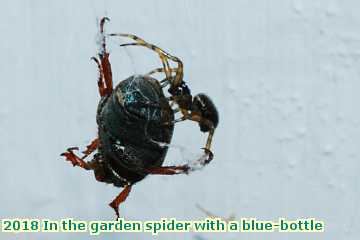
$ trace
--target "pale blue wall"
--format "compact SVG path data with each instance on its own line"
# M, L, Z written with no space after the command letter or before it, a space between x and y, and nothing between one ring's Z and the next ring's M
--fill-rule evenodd
M249 239L359 239L360 189L359 169L360 116L358 104L360 100L360 26L359 2L354 0L292 1L275 0L229 1L105 1L13 1L2 1L0 12L0 83L0 184L0 217L36 217L57 219L67 217L88 220L113 218L113 210L106 205L120 190L95 181L93 174L71 166L58 156L68 146L84 147L96 134L95 114L98 95L96 87L97 68L89 59L96 51L95 35L97 30L96 19L106 14L112 19L106 28L110 32L125 32L134 33L166 49L183 60L185 64L185 78L194 93L207 92L218 105L221 119L214 140L215 159L206 169L187 176L164 177L152 176L136 185L128 200L120 209L122 216L131 219L145 220L172 217L183 219L197 219L205 216L194 205L198 203L221 216L254 217L266 220L281 218L315 217L325 220L326 232L322 234L228 234L221 236L200 235L206 239L238 239L242 237ZM116 83L134 73L144 73L160 64L155 54L143 49L121 49L116 45L121 42L115 39L109 43ZM187 147L185 156L181 156L175 147L168 155L168 162L179 162L201 147L205 139L194 124L183 123L176 128L173 144ZM45 236L17 235L18 239L68 239L72 236L49 234ZM194 239L195 234L179 235L159 235L157 239ZM150 239L150 234L138 234L136 239ZM81 234L75 239L88 239L88 234ZM114 239L115 235L104 235L103 239ZM126 234L122 239L134 239L132 235ZM8 239L8 235L0 234L0 239Z

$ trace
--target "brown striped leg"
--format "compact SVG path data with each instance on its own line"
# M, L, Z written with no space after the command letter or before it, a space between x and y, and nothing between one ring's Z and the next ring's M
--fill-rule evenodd
M166 87L169 84L171 84L171 80L174 78L172 76L170 79L166 78L160 81L161 85L162 88ZM151 76L152 74L165 72L164 68L159 68L155 69L147 73L146 76ZM175 68L170 68L171 73L174 73L178 70Z
M206 157L207 155L207 159L203 159L201 158L197 160L199 164L203 166L211 162L213 158L213 154L210 149L211 149L211 145L212 139L214 133L214 129L212 124L209 120L205 119L200 116L195 114L190 114L186 112L188 111L181 110L184 116L172 122L173 123L182 122L180 121L190 120L203 123L204 124L208 125L210 129L206 144L204 148L202 148L204 151ZM165 166L148 169L149 174L169 175L180 174L188 174L192 169L192 167L188 164L184 164L186 165L174 166Z
M165 72L164 68L157 68L151 71L146 74L148 76L152 75L156 73L161 73ZM173 73L177 71L177 69L175 68L170 68L170 72Z
M119 46L143 46L152 50L156 52L160 57L162 61L164 66L167 79L171 79L168 77L170 76L170 72L168 72L170 68L168 63L166 59L169 59L177 63L176 74L173 80L172 79L171 87L176 88L181 85L183 78L183 65L182 61L178 58L168 53L162 49L154 45L149 43L142 39L137 36L131 34L113 33L115 34L110 34L110 36L114 36L127 37L132 39L137 42L136 43L132 43L122 44Z
M212 123L207 119L204 118L197 114L192 113L188 113L188 111L184 109L180 109L183 116L180 118L173 121L172 123L176 123L181 122L187 120L189 120L204 124L208 126L210 130L209 133L206 143L205 147L203 148L206 154L209 154L209 157L210 155L212 160L213 155L211 151L211 146L212 140L215 130Z

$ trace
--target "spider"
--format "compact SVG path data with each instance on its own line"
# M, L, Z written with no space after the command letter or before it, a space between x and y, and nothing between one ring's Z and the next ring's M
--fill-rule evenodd
M132 186L150 174L170 175L177 174L187 174L195 169L193 165L189 164L174 166L162 166L172 137L175 124L182 121L190 120L198 123L201 131L208 134L203 156L194 162L202 167L213 159L213 154L210 149L214 132L218 124L219 119L217 110L211 99L206 94L198 94L192 97L190 89L183 80L183 64L180 59L134 35L121 33L105 34L104 29L105 22L110 19L105 17L100 20L100 30L101 42L98 57L91 57L99 69L98 88L101 99L98 105L97 114L98 136L89 144L81 157L75 154L74 150L79 150L79 147L70 147L62 155L75 166L94 171L95 179L101 182L110 183L117 187L123 188L119 195L109 204L119 218L119 204L125 201L131 190ZM135 42L119 45L123 46L137 46L144 47L153 51L159 56L163 67L155 69L144 75L134 75L120 82L117 86L113 87L112 73L106 41L110 37L123 37L131 39ZM151 76L156 73L164 73L165 77L161 82ZM84 160L97 150L90 162ZM169 60L177 64L176 68L170 67ZM163 90L167 88L170 97L166 97ZM175 119L175 113L180 113L181 117Z

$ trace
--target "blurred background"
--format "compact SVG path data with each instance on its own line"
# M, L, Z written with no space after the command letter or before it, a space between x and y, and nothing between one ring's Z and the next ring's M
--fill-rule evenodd
M261 220L277 220L280 216L291 219L313 217L325 221L325 233L228 233L224 234L168 233L154 237L147 233L131 234L102 234L100 239L150 239L193 239L197 240L220 239L359 239L360 195L359 161L360 115L357 107L360 100L360 18L358 1L322 0L318 1L288 0L191 1L187 0L171 1L159 0L139 1L95 0L83 1L4 0L0 9L1 52L0 65L1 84L0 91L0 218L28 217L58 219L70 217L83 220L114 220L114 212L107 204L122 190L96 181L92 173L74 167L59 156L68 146L79 146L82 150L97 134L95 115L99 99L97 87L97 67L89 58L97 53L96 37L99 17L107 16L112 20L105 26L108 32L133 33L181 58L185 65L185 78L194 94L204 92L211 96L219 110L220 122L215 134L213 148L215 160L205 168L186 176L150 176L136 185L125 203L120 206L120 214L128 220L156 220L173 217L182 220L193 220L206 217L196 206L197 204L220 216L255 217ZM142 74L161 65L157 55L146 49L131 47L124 49L117 45L129 41L115 38L108 41L115 84L133 74ZM172 143L179 147L171 147L166 162L180 162L198 154L206 139L196 124L184 122L176 126ZM0 239L89 239L88 233L76 234L0 234Z

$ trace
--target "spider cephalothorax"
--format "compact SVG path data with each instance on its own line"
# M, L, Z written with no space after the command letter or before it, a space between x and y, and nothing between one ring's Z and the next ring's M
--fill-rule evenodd
M93 170L97 180L102 182L111 183L118 187L124 187L124 190L109 204L119 217L118 205L125 200L129 193L132 185L141 180L149 174L159 174L168 175L186 173L194 169L193 165L204 166L212 160L213 155L210 149L213 135L218 123L218 113L212 100L206 94L198 94L193 97L189 88L183 80L183 64L181 60L174 56L134 35L128 34L104 34L104 25L107 18L103 18L100 23L101 47L97 57L92 58L97 64L99 71L98 87L101 98L97 109L98 137L89 144L82 157L78 157L73 151L79 148L69 148L62 155L74 165L89 170ZM113 89L112 73L109 58L109 54L106 49L106 37L116 36L130 38L136 42L124 44L120 46L142 46L156 52L160 58L163 66L143 75L134 75L120 82L117 86ZM204 150L204 155L193 163L176 166L162 166L172 137L175 123L185 120L191 120L198 123L201 131L209 133ZM159 81L150 75L161 72L165 73L165 79ZM84 159L90 155L94 150L98 150L91 161L85 162ZM171 95L166 98L163 89L169 86L168 91ZM170 68L169 60L177 64L177 68ZM175 119L175 113L180 113L182 117Z

